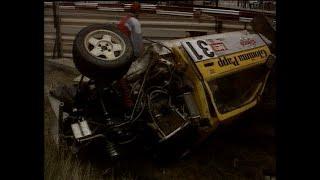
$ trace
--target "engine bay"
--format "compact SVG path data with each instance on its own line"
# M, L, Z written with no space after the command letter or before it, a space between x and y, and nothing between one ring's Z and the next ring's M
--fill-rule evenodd
M72 147L73 151L78 152L85 147L94 142L99 142L106 150L111 158L116 158L123 153L120 149L134 144L143 142L145 149L149 149L167 141L183 130L195 127L200 117L197 107L194 104L194 100L191 94L193 88L184 74L183 69L175 60L173 54L168 54L164 56L160 56L153 51L148 51L148 54L144 56L144 59L138 59L139 65L144 64L144 67L136 68L137 64L133 63L132 68L122 79L116 80L111 83L99 80L88 79L82 75L78 83L73 86L74 96L69 103L65 102L61 104L61 114L66 113L69 115L65 118L61 117L59 121L61 131L60 142ZM144 63L140 61L149 61Z

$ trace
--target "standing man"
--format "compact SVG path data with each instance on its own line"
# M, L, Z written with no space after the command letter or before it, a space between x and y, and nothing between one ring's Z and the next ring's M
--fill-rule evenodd
M136 2L134 2L131 7L130 12L128 15L122 18L121 19L117 27L118 27L119 30L129 37L131 41L133 46L134 54L135 58L136 58L142 55L144 47L143 46L143 41L141 29L141 25L139 21L138 20L138 12L139 14L141 8L140 3Z

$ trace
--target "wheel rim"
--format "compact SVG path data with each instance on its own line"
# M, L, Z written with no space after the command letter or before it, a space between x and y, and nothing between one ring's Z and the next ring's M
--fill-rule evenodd
M107 61L112 61L116 60L124 54L126 47L124 40L117 34L111 31L107 30L97 30L92 32L91 32L85 37L85 41L84 42L86 50L93 56L99 59Z

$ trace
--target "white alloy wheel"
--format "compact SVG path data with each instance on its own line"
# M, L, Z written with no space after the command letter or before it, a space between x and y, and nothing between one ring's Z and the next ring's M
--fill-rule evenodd
M124 54L126 47L124 40L118 35L111 31L102 29L100 30L96 30L91 32L86 36L84 41L86 50L93 56L99 59L108 61L112 61L116 60Z

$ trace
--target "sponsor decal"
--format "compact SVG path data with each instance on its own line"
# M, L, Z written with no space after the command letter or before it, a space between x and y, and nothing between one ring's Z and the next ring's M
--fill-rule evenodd
M263 45L259 40L259 39L249 37L241 38L239 37L236 42L232 44L231 39L226 39L222 38L214 39L206 38L208 39L194 39L180 42L184 48L195 62L204 61L208 59L210 59L215 58L219 56L222 57L219 59L224 59L223 55L226 55L238 52L239 51L248 50L258 46L262 46ZM228 62L226 64L233 63L237 64L237 61L245 58L242 56L230 62L230 60L224 60Z
M243 54L241 54L237 56L231 57L227 57L225 56L219 57L218 61L218 65L221 67L227 66L230 65L237 66L241 63L238 62L246 61L251 59L252 60L259 57L260 58L265 58L267 57L267 53L266 51L262 49L263 50L259 50Z
M256 43L255 39L249 38L241 38L240 40L240 44L243 46L252 46L256 45Z
M228 50L224 43L219 39L214 39L216 40L210 39L205 40L208 42L208 43L216 53L217 52Z

